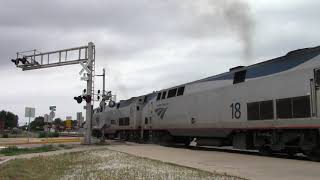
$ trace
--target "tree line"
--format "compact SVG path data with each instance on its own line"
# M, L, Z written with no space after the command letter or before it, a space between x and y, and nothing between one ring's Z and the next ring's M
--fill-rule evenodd
M4 122L4 129L12 129L19 126L18 124L19 116L9 111L1 110L0 113L0 123L3 122ZM46 124L44 121L44 117L43 116L39 116L34 119L34 120L30 122L30 129L33 131L43 131ZM61 118L57 118L51 123L49 124L54 125L55 125L56 129L64 129L65 125L65 120L64 122ZM75 126L77 123L77 121L72 121L72 126ZM26 124L22 126L22 128L26 128L27 126L27 124Z
M30 124L30 129L33 131L42 131L44 130L44 126L49 123L45 123L44 121L44 118L43 116L39 116L35 118ZM61 118L57 118L51 123L49 124L54 125L55 125L56 130L64 130L65 128L65 120L64 122ZM72 121L72 126L75 126L77 123L77 121L75 120Z

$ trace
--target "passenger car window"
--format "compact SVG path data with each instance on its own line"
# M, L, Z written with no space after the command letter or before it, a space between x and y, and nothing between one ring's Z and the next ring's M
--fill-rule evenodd
M300 118L311 117L310 99L310 97L308 96L300 96L302 97L298 97L292 98L293 112L293 117L296 118Z
M182 96L184 93L185 86L181 87L178 88L177 96Z
M160 100L161 96L161 92L160 91L157 95L157 100Z
M175 97L177 92L177 88L175 88L168 91L168 97L167 98Z
M284 119L291 118L293 117L292 108L292 103L291 98L286 98L284 99L279 99L276 101L277 111L277 118Z
M165 99L166 97L166 93L168 92L164 91L162 93L162 98L160 99Z

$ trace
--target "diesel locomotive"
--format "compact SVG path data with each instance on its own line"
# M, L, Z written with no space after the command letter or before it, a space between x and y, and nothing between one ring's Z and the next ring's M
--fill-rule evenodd
M103 133L108 138L117 138L135 141L145 141L167 145L178 143L189 145L191 141L195 141L198 146L232 146L237 149L257 149L263 154L271 154L277 152L293 155L297 153L302 153L314 160L320 160L320 46L292 51L281 57L248 66L239 66L231 69L227 72L192 82L160 90L147 94L117 102L114 107L102 107L94 110L93 121L93 128L95 132Z

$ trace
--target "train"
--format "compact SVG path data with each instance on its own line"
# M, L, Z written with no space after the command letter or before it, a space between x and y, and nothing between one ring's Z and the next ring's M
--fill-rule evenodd
M187 146L193 141L199 146L232 146L236 149L253 150L258 150L261 154L268 155L275 153L283 153L292 156L298 153L302 153L313 160L319 161L320 155L320 46L300 49L289 52L283 56L248 66L239 66L232 68L227 72L195 81L164 89L159 90L143 95L114 103L114 106L100 107L94 110L92 121L93 134L102 135L107 138L117 138L132 141L157 143L162 145L183 144Z

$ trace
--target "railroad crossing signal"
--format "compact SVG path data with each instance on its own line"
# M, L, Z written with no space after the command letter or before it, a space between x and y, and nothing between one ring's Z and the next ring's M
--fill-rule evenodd
M86 74L91 74L91 72L89 68L88 69L88 64L89 63L85 64L81 62L79 63L83 68L79 73L81 76L83 72L85 71L88 73Z
M87 81L87 92L85 100L86 100L86 106L89 108L86 108L86 123L87 129L85 137L85 144L91 144L91 137L92 129L91 131L92 113L92 103L91 105L93 95L94 87L94 83L93 78L95 70L95 47L93 43L89 42L87 46L84 46L66 49L48 52L42 53L36 53L36 50L22 52L18 52L16 59L11 60L15 65L16 67L20 68L24 71L31 70L46 68L76 64L81 64L82 68L80 75L85 71L87 72L84 74L85 78L80 78ZM22 53L33 52L33 54L24 54ZM79 103L80 99L76 97L75 98Z

